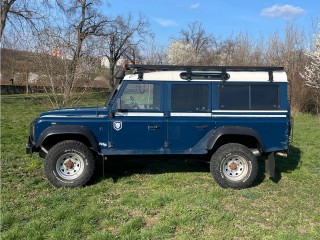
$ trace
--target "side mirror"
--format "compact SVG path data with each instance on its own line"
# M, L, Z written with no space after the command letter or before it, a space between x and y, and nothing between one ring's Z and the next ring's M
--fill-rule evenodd
M121 97L117 98L117 110L120 111L121 111L121 98L119 98Z

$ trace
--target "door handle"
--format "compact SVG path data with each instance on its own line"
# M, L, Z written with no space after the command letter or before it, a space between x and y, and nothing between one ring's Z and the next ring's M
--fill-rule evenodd
M160 129L160 126L154 125L156 126L148 126L148 130L151 130Z
M195 127L198 129L204 129L208 128L208 125L199 125Z

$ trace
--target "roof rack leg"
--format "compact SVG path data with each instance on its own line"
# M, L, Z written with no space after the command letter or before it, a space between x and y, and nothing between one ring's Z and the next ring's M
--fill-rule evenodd
M141 68L137 68L138 79L141 80L143 79L143 69Z
M226 73L226 68L222 68L222 72L221 70L222 74L222 80L227 80L228 78L227 71Z
M268 70L269 80L271 82L273 82L273 71L272 70Z
M187 68L186 71L186 78L188 81L192 80L192 73L191 68Z

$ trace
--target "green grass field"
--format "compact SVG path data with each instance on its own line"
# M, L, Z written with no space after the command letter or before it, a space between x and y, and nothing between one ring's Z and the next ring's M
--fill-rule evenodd
M208 167L201 165L195 159L155 158L133 159L129 157L106 162L104 175L102 164L98 165L96 173L88 187L73 189L56 189L49 184L44 175L43 168L43 160L37 155L30 156L25 154L25 145L29 131L29 124L33 118L43 111L51 109L43 96L1 96L1 239L183 239L320 239L320 195L319 191L320 177L320 125L313 116L301 114L295 117L294 139L289 157L285 159L277 158L276 181L272 181L261 172L257 180L252 188L242 190L222 189L211 178ZM88 95L83 105L90 103L93 105L105 103L106 94Z

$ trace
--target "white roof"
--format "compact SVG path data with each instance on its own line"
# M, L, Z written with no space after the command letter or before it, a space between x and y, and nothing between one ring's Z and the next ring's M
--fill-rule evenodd
M269 75L268 71L226 71L231 77L225 81L230 82L269 82ZM156 71L158 72L143 73L143 80L147 81L189 81L184 79L179 76L182 71ZM273 82L287 82L287 74L283 71L273 71ZM133 74L131 75L126 75L124 80L138 80L138 74ZM191 81L223 81L221 80L209 80L197 79L199 80L193 78ZM200 71L203 72L205 71Z

